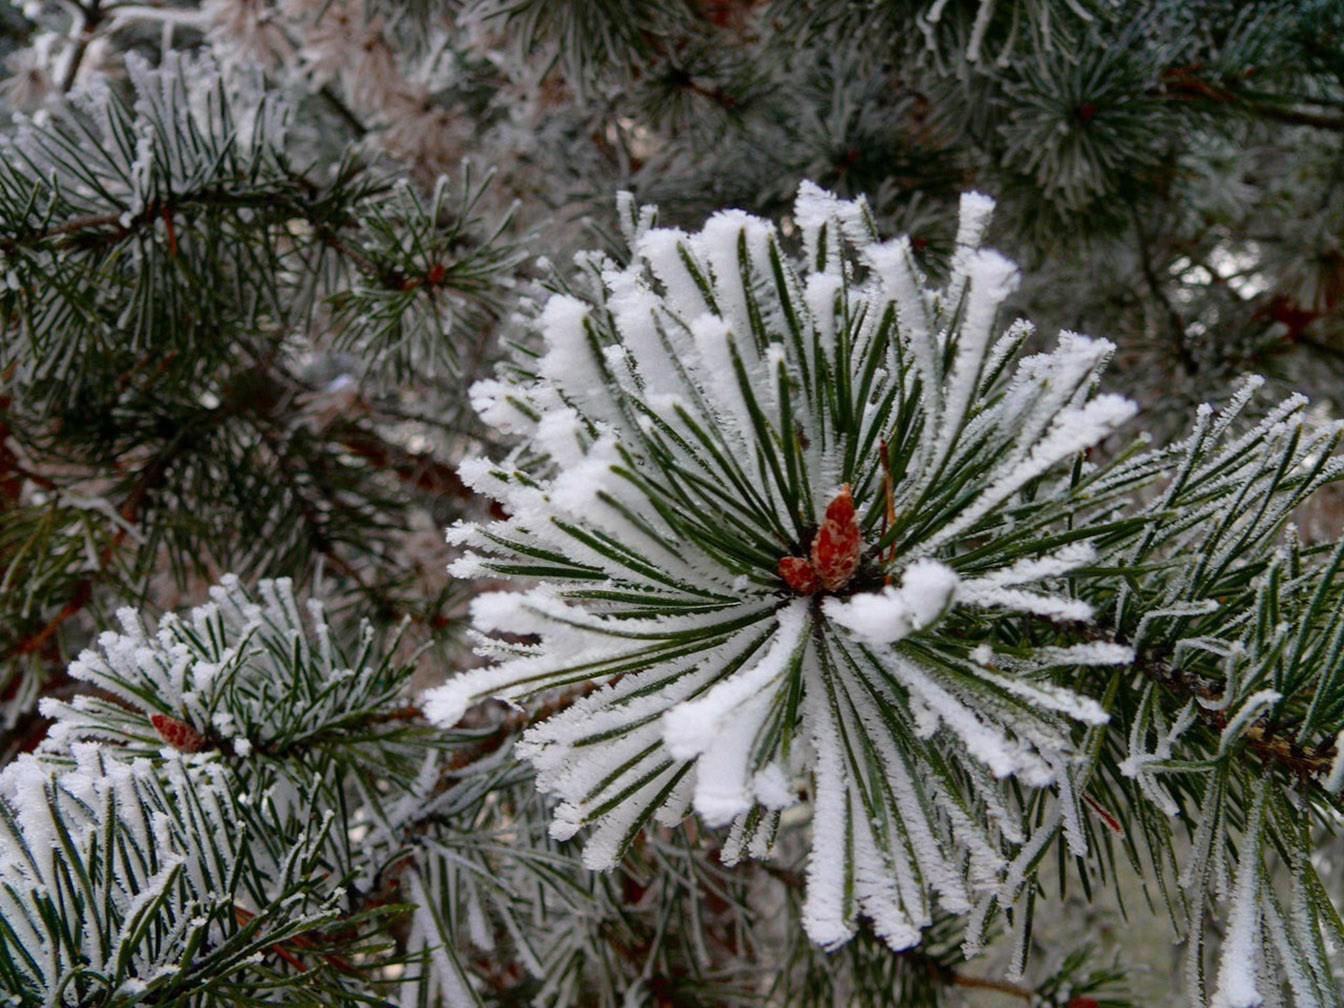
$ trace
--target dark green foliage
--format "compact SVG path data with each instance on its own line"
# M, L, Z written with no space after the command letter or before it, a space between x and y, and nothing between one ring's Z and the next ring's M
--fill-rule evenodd
M859 0L390 0L134 4L0 1L0 111L32 115L0 127L0 762L18 767L55 718L99 720L100 761L146 758L117 809L94 803L78 781L47 780L48 805L71 828L44 894L11 893L72 958L75 920L111 941L128 909L88 895L113 880L146 897L140 946L183 967L112 994L141 965L72 973L65 1003L95 1005L400 1004L409 977L416 1005L981 1005L1017 999L1055 1008L1197 1002L1219 989L1230 896L1254 895L1254 953L1294 1006L1338 1002L1338 848L1344 708L1344 594L1334 462L1344 348L1344 6L1334 0ZM1125 669L1047 665L1027 677L1102 701L1109 725L1060 727L1082 755L1074 798L1085 855L1050 833L978 926L1030 961L1025 979L1000 981L1002 963L962 960L963 923L939 915L918 948L894 954L866 926L839 952L820 953L800 930L800 824L785 824L777 862L725 868L722 834L695 826L646 830L613 874L593 875L544 830L552 811L510 752L526 726L578 698L545 693L526 713L483 706L454 734L429 727L412 703L418 688L475 665L458 633L474 587L442 575L441 528L490 507L455 475L464 451L505 452L470 414L467 391L507 344L533 346L517 319L535 314L537 273L564 287L572 252L617 229L610 198L619 187L662 205L663 222L692 227L727 205L779 219L786 251L799 233L790 202L802 178L868 202L881 234L903 234L935 280L952 273L954 202L972 188L999 199L992 241L1025 267L1009 308L1037 322L1043 346L1064 326L1118 343L1107 386L1137 400L1163 450L1111 442L1075 463L1067 492L1027 487L1002 528L944 558L968 578L991 570L998 537L1026 557L1087 533L1100 556L1055 584L1097 608L1090 625L988 610L947 617L952 674L979 640L1017 658L1063 642L1123 643L1137 652ZM194 601L224 572L290 577L298 593L326 595L341 665L370 674L355 684L272 642L257 650L197 655L237 677L210 701L246 727L250 755L230 748L228 732L142 682L136 702L83 694L68 665L127 602L157 614ZM1142 952L1061 923L1055 899L1152 907L1186 943L1192 974L1144 986ZM714 485L678 525L772 580L778 544L705 515L761 488ZM968 466L940 481L910 535L935 528L983 471ZM0 990L37 1005L13 932L0 914ZM208 741L203 755L173 757L151 714L190 720ZM776 439L793 502L789 549L802 549L816 515ZM332 64L308 30L336 22L360 45ZM869 533L884 522L876 462L858 471ZM0 799L0 849L24 847L12 790ZM147 808L164 814L164 844L146 845L127 823ZM1056 815L1045 796L1020 788L1013 805L1035 826ZM1264 373L1276 394L1249 398L1231 390L1245 371ZM201 825L200 808L217 800L237 830ZM184 851L205 867L205 884L165 860ZM498 647L527 656L536 640L513 635ZM554 556L515 569L554 574ZM1313 397L1273 408L1289 387Z

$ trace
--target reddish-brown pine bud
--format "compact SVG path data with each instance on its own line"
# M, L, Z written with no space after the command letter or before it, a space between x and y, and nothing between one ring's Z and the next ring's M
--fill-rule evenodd
M816 591L819 585L816 574L807 560L801 557L793 556L788 556L780 559L778 569L781 578L794 590L803 594L810 594Z
M1066 1004L1065 1008L1099 1008L1099 1002L1091 998L1079 996L1070 999Z
M811 565L821 583L827 590L836 591L849 582L858 567L862 543L848 484L846 484L827 507L825 518L813 541L811 552Z
M183 753L193 753L201 751L206 745L206 739L189 724L181 720L161 714L153 714L151 718L151 723L166 742Z
M446 273L446 269L443 263L439 262L434 262L427 270L425 276L426 281L431 284L437 284L442 281Z

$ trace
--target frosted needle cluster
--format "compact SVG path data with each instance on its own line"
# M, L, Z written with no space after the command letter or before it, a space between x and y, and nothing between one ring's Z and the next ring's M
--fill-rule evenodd
M713 215L698 234L657 227L653 209L620 203L633 256L627 266L593 254L578 260L593 294L554 296L538 316L539 351L471 390L480 416L519 443L504 459L470 458L460 470L470 487L500 502L507 518L452 527L448 538L464 550L454 575L520 580L519 589L478 596L471 616L489 665L462 674L426 695L426 714L446 726L490 696L515 701L592 682L601 686L528 730L517 750L536 767L538 786L558 798L551 834L563 839L585 830L584 862L610 868L644 825L675 825L694 810L707 825L728 827L724 859L768 855L784 810L803 803L813 824L803 923L811 939L829 948L847 941L863 916L894 949L916 944L936 907L964 913L1010 884L1010 862L1029 840L1021 794L1053 787L1066 838L1077 849L1076 739L1108 717L1099 704L1066 688L1070 668L1129 662L1128 648L1092 641L1035 651L1010 635L960 633L969 619L1085 625L1094 613L1077 589L1095 555L1088 528L1090 471L1080 455L1132 416L1129 401L1093 390L1113 345L1064 332L1050 353L1021 356L1029 325L997 326L1001 307L1017 281L1011 262L979 247L993 204L978 193L965 195L947 284L930 288L904 239L879 241L866 206L803 184L790 222L802 257L788 250L775 225L735 210Z

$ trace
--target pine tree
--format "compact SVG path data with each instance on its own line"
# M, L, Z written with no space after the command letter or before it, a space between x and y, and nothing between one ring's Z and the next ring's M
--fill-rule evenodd
M0 6L0 107L0 528L0 996L11 1005L981 1005L1337 1005L1344 1002L1339 886L1344 749L1344 548L1331 500L1340 473L1338 171L1344 60L1337 3L860 2L216 0L144 5L81 1ZM1179 943L1170 977L1161 952L1126 933L1144 925Z

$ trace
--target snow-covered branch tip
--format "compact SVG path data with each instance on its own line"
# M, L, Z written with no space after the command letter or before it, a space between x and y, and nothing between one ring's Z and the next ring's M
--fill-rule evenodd
M68 701L43 699L40 713L54 721L37 752L46 761L65 762L72 746L85 741L111 741L123 757L159 758L166 749L188 754L210 752L236 759L272 758L323 745L341 744L353 758L406 731L402 693L410 668L387 657L396 647L380 648L371 627L364 625L357 647L348 653L333 637L320 601L309 598L302 610L288 578L261 581L251 592L232 574L211 589L211 600L183 617L166 613L152 630L133 608L118 612L122 632L106 631L70 665L69 675L97 689Z
M610 868L646 822L677 823L693 808L708 824L730 826L723 857L766 856L783 810L809 798L814 836L803 919L809 936L826 947L846 942L863 914L894 949L916 943L937 902L958 913L1000 889L1011 856L1027 838L1009 779L1070 794L1076 727L1106 722L1103 708L1053 681L1060 668L1128 662L1127 647L1087 642L1052 648L968 646L964 623L996 610L1071 622L1092 616L1069 586L1094 558L1088 519L1107 510L1079 456L1133 415L1131 402L1092 391L1113 345L1064 332L1051 353L1015 359L1030 325L996 329L996 315L1017 281L1012 263L979 247L993 204L979 193L964 196L952 275L942 288L928 288L905 239L879 243L866 206L803 184L794 210L802 261L788 254L774 225L735 210L714 215L699 234L649 227L654 215L625 203L634 256L625 267L597 254L579 258L595 290L590 300L558 294L539 315L540 351L471 390L483 419L521 441L505 459L470 458L460 469L467 484L502 503L507 519L454 526L449 539L466 549L453 574L535 580L535 586L477 597L471 614L492 665L462 674L425 696L426 715L446 726L487 696L521 699L590 679L606 685L526 732L517 750L537 767L539 787L560 797L551 832L561 839L589 827L584 862ZM1073 797L1059 803L1071 847L1083 846ZM489 634L539 634L540 644L522 645ZM1072 532L1052 539L1067 514Z

